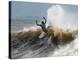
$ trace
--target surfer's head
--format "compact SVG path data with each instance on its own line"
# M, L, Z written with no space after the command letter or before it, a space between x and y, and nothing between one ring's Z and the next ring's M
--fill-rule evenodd
M46 24L43 22L42 20L42 24Z

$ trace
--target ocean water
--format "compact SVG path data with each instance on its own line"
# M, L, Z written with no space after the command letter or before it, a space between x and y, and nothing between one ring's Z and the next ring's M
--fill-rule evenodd
M12 19L11 22L11 32L14 32L19 31L25 28L25 27L28 28L34 26L36 26L35 20L33 19Z
M57 42L59 41L54 42L52 42L51 35L49 36L51 37L49 37L42 32L43 33L38 32L40 31L35 28L37 27L34 27L34 28L28 31L26 30L30 28L26 28L24 32L24 30L19 32L17 32L14 34L12 34L11 44L12 42L11 46L12 50L11 53L11 57L14 59L23 58L21 59L27 58L31 58L46 57L53 57L58 56L56 57L61 56L77 56L78 54L78 38L76 33L74 32L72 32L76 34L74 34L75 38L74 39L73 38L71 42L66 44L66 41L64 45L58 44L58 46L55 45L56 42ZM53 35L52 37L54 37ZM69 39L68 41L70 41ZM41 36L43 37L40 37Z
M40 33L40 35L35 35L39 33L40 32L35 33L36 29L37 31L37 26L35 21L37 20L33 19L12 19L11 22L11 35L12 33L11 40L11 49L12 49L11 53L11 57L14 59L23 58L21 59L28 58L34 58L43 57L47 57L62 56L77 56L78 54L78 36L77 35L78 31L79 30L70 28L70 31L74 31L72 33L74 36L75 37L71 42L64 45L62 45L58 44L58 49L57 46L53 45L55 44L50 41L52 41L51 37L52 36L48 37L44 34ZM43 36L41 39L40 36ZM40 21L37 22L40 23ZM58 27L55 25L54 25L54 26ZM29 34L26 33L27 31L28 33ZM34 32L29 32L32 31ZM50 21L49 19L48 21ZM20 31L20 35L19 33ZM16 35L17 33L17 37ZM65 28L64 29L65 31ZM30 36L32 37L29 37Z

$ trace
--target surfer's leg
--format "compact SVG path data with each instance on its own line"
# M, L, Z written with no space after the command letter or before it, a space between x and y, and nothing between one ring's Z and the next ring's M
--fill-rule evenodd
M46 34L44 33L46 32L42 32L39 37L40 38L44 38Z

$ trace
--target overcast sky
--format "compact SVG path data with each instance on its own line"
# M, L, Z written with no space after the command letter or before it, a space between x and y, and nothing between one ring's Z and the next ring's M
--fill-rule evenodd
M29 2L25 2L13 1L11 7L11 15L12 19L24 19L32 17L38 18L37 17L39 18L43 16L45 16L46 18L47 14L47 11L50 6L55 5L57 4L44 3L39 3ZM66 11L70 13L77 14L77 6L75 5L61 5L65 11ZM59 5L58 3L57 5Z

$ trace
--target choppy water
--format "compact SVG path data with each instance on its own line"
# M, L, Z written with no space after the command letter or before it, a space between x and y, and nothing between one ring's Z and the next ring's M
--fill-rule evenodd
M78 55L78 41L77 36L75 33L76 38L69 43L62 45L63 44L58 44L58 46L54 44L56 43L51 41L52 40L51 37L46 36L44 33L39 33L37 36L33 31L32 35L33 36L28 38L26 37L25 37L27 33L24 31L20 31L23 32L16 36L14 35L16 34L13 35L11 40L12 42L12 48L11 46L12 49L11 54L12 58L16 58L14 59L19 58L30 58L45 57L60 56L74 56ZM42 38L39 37L42 35ZM22 36L24 37L19 37Z
M21 30L25 27L27 28L28 27L35 26L35 23L36 25L34 18L33 20L31 19L12 19L11 22L11 31L13 32Z

